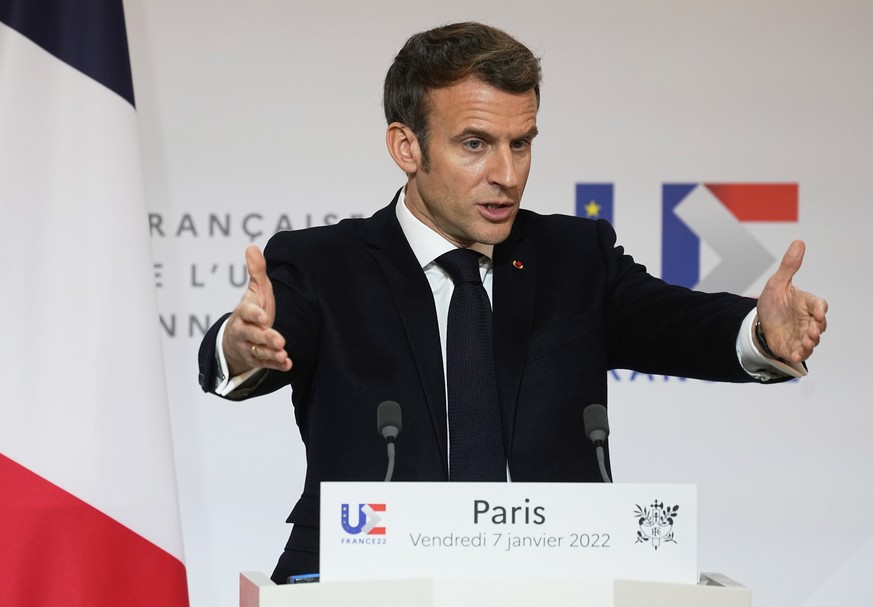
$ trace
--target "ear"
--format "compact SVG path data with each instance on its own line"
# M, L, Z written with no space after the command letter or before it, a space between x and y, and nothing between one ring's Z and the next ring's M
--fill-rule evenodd
M386 133L386 143L389 153L400 169L409 176L415 175L421 164L421 152L418 139L409 127L399 122L394 122L388 125Z

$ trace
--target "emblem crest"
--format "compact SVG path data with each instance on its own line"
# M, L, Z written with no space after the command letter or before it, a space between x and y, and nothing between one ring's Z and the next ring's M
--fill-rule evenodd
M649 507L643 507L636 505L634 515L638 520L638 526L636 543L648 542L657 551L663 542L676 543L673 530L674 520L678 514L679 505L667 506L656 500Z

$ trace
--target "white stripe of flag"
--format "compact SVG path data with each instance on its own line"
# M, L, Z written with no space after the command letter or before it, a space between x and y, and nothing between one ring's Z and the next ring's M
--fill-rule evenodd
M3 292L0 302L0 370L0 594L8 605L188 605L172 445L134 107L121 96L71 67L4 23L0 23L0 258Z

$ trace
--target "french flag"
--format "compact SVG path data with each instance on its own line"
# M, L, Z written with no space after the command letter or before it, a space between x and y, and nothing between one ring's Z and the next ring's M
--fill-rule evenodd
M0 604L7 606L188 606L188 597L151 253L148 235L133 91L121 0L0 0L0 324Z

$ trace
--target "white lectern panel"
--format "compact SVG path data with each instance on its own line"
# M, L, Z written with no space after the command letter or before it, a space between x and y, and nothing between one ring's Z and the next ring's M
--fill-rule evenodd
M697 498L695 486L570 483L322 483L320 565L322 582L420 578L503 578L510 580L529 578L587 578L626 579L692 584L697 582Z

